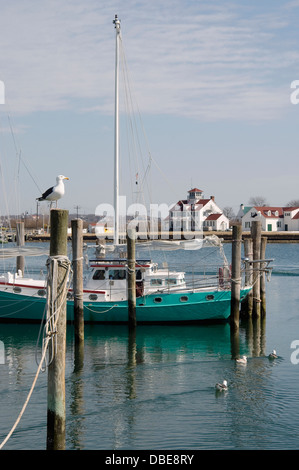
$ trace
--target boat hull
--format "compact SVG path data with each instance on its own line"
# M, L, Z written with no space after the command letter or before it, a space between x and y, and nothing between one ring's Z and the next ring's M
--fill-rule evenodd
M137 323L178 323L199 322L203 321L208 322L223 321L228 319L230 315L231 292L227 290L213 290L201 292L176 293L152 295L136 298L136 317ZM41 298L0 291L0 321L4 322L39 322L43 319L46 306L46 298ZM128 323L128 301L109 302L111 301L95 302L89 301L84 303L84 322L89 323ZM74 320L74 305L72 300L67 300L67 318L70 322ZM246 296L251 288L241 290L241 300Z

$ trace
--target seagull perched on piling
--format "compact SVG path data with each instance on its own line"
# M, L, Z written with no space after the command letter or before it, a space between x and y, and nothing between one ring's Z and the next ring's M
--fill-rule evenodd
M51 187L43 193L41 197L37 198L35 198L39 201L50 201L52 206L52 202L56 201L56 208L57 206L57 200L61 198L64 194L65 190L63 180L69 180L69 178L62 175L58 175L56 179L56 185L52 187Z
M223 383L217 383L215 386L216 390L219 391L227 391L228 389L228 385L226 380L223 380Z

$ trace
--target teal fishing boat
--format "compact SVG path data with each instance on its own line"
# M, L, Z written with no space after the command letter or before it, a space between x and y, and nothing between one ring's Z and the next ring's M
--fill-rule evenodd
M231 287L230 269L227 261L216 273L192 275L185 272L172 270L167 267L160 267L148 259L137 259L136 264L136 318L138 323L167 323L210 322L227 320L230 315ZM92 259L89 266L90 272L84 285L83 295L84 317L86 323L126 323L128 319L128 288L127 283L128 267L127 260L123 258L116 259ZM0 277L0 321L39 322L45 317L47 308L47 280L37 280L24 277L21 272L15 274L7 273ZM67 321L72 321L74 317L74 303L72 286L67 287ZM241 288L241 301L245 298L253 286L249 285ZM210 244L207 237L206 244Z
M136 319L138 323L146 323L150 324L165 323L185 323L208 322L219 322L227 320L230 315L230 291L210 291L209 293L203 292L191 292L187 295L183 295L176 293L170 294L159 294L159 296L149 296L145 299L141 298L136 302ZM1 292L0 297L1 312L0 315L0 321L5 322L39 322L43 319L43 314L46 304L44 299L27 295L22 296L7 292ZM84 304L84 318L86 323L127 323L128 319L128 305L126 301L112 302L98 302L86 301ZM67 318L69 322L73 320L74 316L74 306L73 301L67 299ZM241 290L241 299L245 298L251 288L248 287Z
M209 286L206 279L186 281L184 272L177 272L164 269L158 269L156 264L146 260L137 260L136 265L136 318L138 323L182 323L205 321L223 321L229 318L230 312L231 291L229 278L224 281L222 276L209 277ZM84 318L86 323L126 323L128 318L127 283L127 263L125 259L109 261L105 260L94 260L91 274L83 292ZM0 278L0 321L9 322L13 321L40 322L44 317L47 306L47 285L46 281L25 278L20 274L16 275L8 274ZM73 289L69 288L67 296L67 320L72 322L74 315ZM241 301L251 289L251 285L241 289Z

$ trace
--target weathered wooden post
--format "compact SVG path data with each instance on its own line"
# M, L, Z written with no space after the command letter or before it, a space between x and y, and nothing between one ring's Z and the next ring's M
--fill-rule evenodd
M265 271L261 272L260 283L260 290L261 310L261 314L265 316L266 310L266 280ZM265 259L266 253L267 237L261 237L261 244L260 259L263 260ZM261 263L261 269L265 269L266 263Z
M84 319L83 296L83 223L82 219L75 219L71 221L72 231L72 240L73 262L73 284L74 306L74 318L75 340L75 347L81 348L84 341Z
M234 225L232 233L232 263L231 296L231 326L233 330L237 330L239 327L239 320L240 298L241 274L241 257L242 235L242 225Z
M25 242L24 223L25 222L17 222L16 225L16 238L17 246L22 247L20 246L24 246ZM17 256L16 263L16 269L18 273L19 269L24 275L24 269L25 263L24 256L20 255L21 256Z
M128 318L129 328L131 329L135 328L137 323L136 320L136 267L135 250L136 230L131 228L127 229L127 252L128 274L127 284L128 290Z
M56 209L52 209L51 214L50 262L53 272L57 267L57 278L53 285L54 289L50 289L50 314L53 317L55 330L51 333L55 336L55 350L51 362L48 366L48 399L47 422L47 450L65 450L65 364L66 342L66 297L65 292L67 271L65 267L67 263L67 233L68 211Z
M251 238L245 238L244 241L244 255L247 260L245 264L245 285L249 286L252 285L253 279L253 268L250 262L253 258L253 244ZM251 289L246 297L243 302L243 311L244 315L249 317L252 315L253 301L253 296Z
M261 311L260 298L260 262L254 262L253 265L254 276L253 277L253 314L258 317ZM261 221L252 221L251 234L253 242L253 261L260 260L261 246Z

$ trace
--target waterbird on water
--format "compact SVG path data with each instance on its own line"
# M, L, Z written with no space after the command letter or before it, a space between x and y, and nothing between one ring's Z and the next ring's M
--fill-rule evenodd
M216 390L220 391L224 391L228 390L228 385L226 380L223 380L223 383L217 383L215 386Z
M273 351L269 354L268 358L269 356L269 359L274 359L278 358L277 353L276 355L276 351L274 348Z
M239 364L246 364L247 362L247 357L245 356L240 357L242 358L236 359L236 363Z
M57 200L61 198L63 196L65 191L64 184L63 180L69 180L69 178L62 175L58 175L56 179L56 185L52 187L51 187L43 193L41 197L35 199L39 200L37 201L42 201L46 200L51 202L51 205L55 200L56 202L56 208L57 206Z

